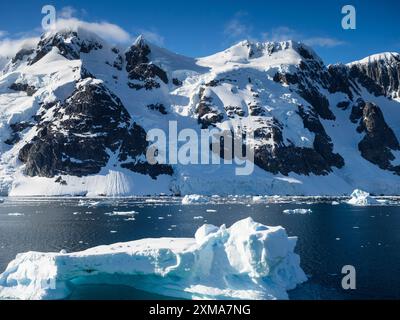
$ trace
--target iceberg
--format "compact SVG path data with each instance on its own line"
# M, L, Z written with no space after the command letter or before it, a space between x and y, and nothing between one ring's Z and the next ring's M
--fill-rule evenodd
M191 194L193 195L186 195L182 200L182 205L198 204L202 204L207 203L209 202L208 198L204 196L195 194Z
M198 229L194 238L167 238L145 239L96 247L81 252L69 253L62 251L54 253L29 252L17 255L0 276L0 299L66 299L78 286L87 284L127 285L136 289L171 297L189 299L288 299L287 292L308 279L300 266L300 257L294 252L297 238L288 236L283 226L270 227L254 222L251 217L237 222L228 228L224 225L218 227L206 224Z
M380 205L381 203L377 200L372 197L371 197L369 193L358 189L355 189L351 195L351 198L347 203L351 205L358 206L359 206Z

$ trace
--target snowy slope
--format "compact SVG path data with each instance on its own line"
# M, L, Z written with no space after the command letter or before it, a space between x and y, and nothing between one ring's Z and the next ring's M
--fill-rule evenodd
M128 48L118 48L110 45L98 36L80 27L75 30L66 30L43 35L34 51L21 52L6 65L0 78L0 191L13 196L36 195L95 195L122 196L137 194L256 194L335 195L350 194L356 187L377 194L400 194L399 103L397 99L398 53L381 54L347 65L326 66L311 48L293 41L262 43L243 41L220 53L197 59L182 56L151 44L141 36ZM176 121L179 129L192 128L200 135L201 129L216 128L227 130L239 127L255 136L248 144L255 149L255 165L253 175L237 177L234 164L197 165L151 165L144 159L148 144L144 137L149 130L159 128L168 133L169 121Z

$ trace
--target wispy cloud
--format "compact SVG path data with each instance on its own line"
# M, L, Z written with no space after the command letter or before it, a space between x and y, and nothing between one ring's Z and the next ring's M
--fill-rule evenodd
M164 46L165 44L165 39L161 34L154 30L139 29L138 32L140 34L148 41L156 45L160 46Z
M240 40L252 38L253 28L253 27L245 22L244 19L248 14L246 12L240 11L235 14L233 18L226 23L223 32L225 36L232 40Z
M1 30L0 31L0 38L2 38L8 34L7 31Z
M286 26L282 26L275 28L268 32L262 33L262 41L280 41L293 40L302 42L312 47L325 47L330 48L339 46L347 44L345 42L335 38L318 36L312 37L303 34L297 31Z
M76 16L77 11L74 7L70 6L67 6L62 8L59 14L60 17L63 18L68 19L73 17Z
M261 37L262 41L280 41L293 40L300 41L301 36L299 33L292 29L288 27L284 26L280 26L272 29L270 31L261 33Z
M56 30L62 30L67 29L76 30L80 28L93 32L105 39L111 41L119 43L127 43L133 40L132 39L131 35L125 30L118 25L107 22L89 22L77 19L78 18L71 18L67 19L61 18L62 19L57 19Z
M8 38L0 40L0 56L5 57L11 58L12 57L20 50L24 48L30 48L28 49L35 47L40 38L36 37L32 37L30 38L8 39Z
M95 22L91 22L85 21L77 17L78 14L82 16L87 14L85 10L79 10L71 6L66 6L57 12L56 30L62 30L66 29L75 30L82 28L95 33L101 37L107 40L118 43L127 43L133 40L131 36L126 30L115 24L105 21Z
M237 41L245 39L259 41L280 41L293 40L302 42L313 47L321 47L330 48L345 45L345 42L335 38L325 36L304 34L293 29L287 26L279 26L267 31L256 31L254 27L250 23L246 22L248 20L248 14L244 12L239 12L234 15L234 17L226 23L223 33L230 41Z
M321 47L325 47L330 48L339 46L346 45L346 42L335 38L325 37L314 37L312 38L308 38L303 40L303 42L310 46Z

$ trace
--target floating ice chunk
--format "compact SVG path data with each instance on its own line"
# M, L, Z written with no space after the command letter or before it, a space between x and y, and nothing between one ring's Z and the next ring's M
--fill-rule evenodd
M269 201L269 197L267 196L253 196L252 198L252 202L255 203L264 203Z
M99 201L92 201L84 200L80 200L78 204L78 206L91 207L96 207L100 205L102 203Z
M209 201L207 197L200 195L192 194L194 195L187 195L182 199L182 203L183 205L196 204L208 203Z
M114 212L106 213L105 214L105 215L112 216L126 216L130 217L135 215L139 213L135 211L125 211L127 212L119 211L112 211Z
M371 198L370 194L364 191L357 189L351 194L351 198L347 203L351 205L358 206L362 206L377 205L381 204L381 203L372 197Z
M22 213L8 213L8 216L24 216L24 214Z
M308 214L312 213L312 210L310 209L287 209L282 212L285 214Z
M171 297L191 299L288 299L287 291L293 289L299 284L307 280L306 276L300 266L300 257L294 253L297 237L288 237L284 227L267 227L248 218L235 223L230 228L205 225L196 232L196 238L168 238L148 239L97 247L75 253L48 253L30 252L18 255L8 266L4 273L0 275L0 299L60 299L67 298L77 286L84 284L121 284L128 285L138 289Z
M336 205L340 205L341 204L337 201L332 201L331 205L336 206Z
M192 218L195 220L200 220L205 218L202 216L196 216Z
M209 213L215 213L218 211L214 209L207 209L206 212Z

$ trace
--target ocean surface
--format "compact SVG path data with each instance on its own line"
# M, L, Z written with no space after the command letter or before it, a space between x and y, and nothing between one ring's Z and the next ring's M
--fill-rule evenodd
M280 225L286 228L289 235L298 237L296 252L301 256L301 266L309 278L308 282L289 292L290 299L400 299L400 204L364 207L356 207L343 203L336 205L321 201L316 202L295 200L279 201L275 203L253 203L250 198L240 201L218 201L214 203L191 205L181 205L179 198L137 199L81 199L77 198L35 199L18 199L6 198L4 203L0 204L0 273L4 271L8 263L15 258L17 253L31 251L58 252L63 249L69 252L80 251L94 246L154 237L193 237L198 227L205 223L229 226L238 220L251 216L255 221L272 226ZM167 298L121 286L92 286L88 285L72 293L70 299L158 299ZM353 265L356 270L356 290L344 290L340 284L344 275L341 272L343 265ZM114 211L137 211L134 220L126 216L111 216L106 214ZM284 214L283 210L296 208L311 209L313 213L303 214Z

